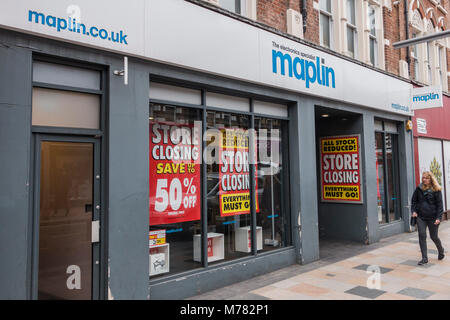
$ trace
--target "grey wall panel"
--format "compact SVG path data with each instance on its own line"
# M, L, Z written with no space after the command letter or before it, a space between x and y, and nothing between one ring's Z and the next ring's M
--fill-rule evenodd
M301 219L300 210L301 204L299 195L301 194L300 189L300 150L299 152L300 144L298 139L293 137L298 137L300 128L299 126L300 116L299 106L300 102L297 102L289 107L289 114L290 118L289 127L289 165L291 205L290 204L291 212L291 220L292 240L293 244L296 249L296 257L298 263L302 263L301 232Z
M315 131L315 123L314 119L315 115L314 101L307 98L300 100L299 106L298 123L299 128L298 137L299 163L298 161L300 176L299 180L292 179L294 183L300 183L300 194L292 194L293 199L299 196L300 202L301 226L301 241L302 263L308 263L319 259L318 209L318 203L316 165L316 141L314 133ZM291 166L296 165L291 162ZM298 221L293 221L294 225Z
M149 222L149 162L148 158L149 132L148 122L149 112L148 98L149 94L149 73L141 66L130 61L129 66L129 83L126 87L123 82L123 77L112 76L112 70L122 70L123 64L121 60L115 60L111 67L110 78L109 146L109 194L108 227L109 239L108 243L109 273L108 281L110 298L119 299L148 299L149 265L148 238Z
M380 239L377 206L378 206L377 197L377 185L376 168L375 145L375 137L374 118L371 113L363 113L364 135L364 143L367 147L363 149L365 167L364 168L364 184L365 188L364 193L366 204L367 228L367 244L376 242Z
M29 227L29 200L30 184L29 167L30 163L31 115L31 51L14 47L2 46L0 43L0 299L27 299L30 284L28 256L31 238Z

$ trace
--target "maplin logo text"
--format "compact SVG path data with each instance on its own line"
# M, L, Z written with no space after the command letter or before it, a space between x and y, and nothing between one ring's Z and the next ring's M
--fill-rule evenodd
M323 86L329 87L331 83L332 88L335 88L335 73L333 68L321 66L319 57L316 57L316 62L296 57L292 59L291 55L280 51L272 50L272 61L273 73L277 73L278 69L277 61L279 61L281 75L285 75L287 66L288 76L292 78L294 75L296 79L305 81L306 88L310 88L310 84L317 83Z
M429 100L441 99L439 94L429 93L431 94L419 95L413 96L413 102L425 101L426 103Z

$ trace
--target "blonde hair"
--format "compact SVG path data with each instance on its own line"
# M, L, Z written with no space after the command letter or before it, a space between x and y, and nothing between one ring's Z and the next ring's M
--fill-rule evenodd
M434 175L431 171L425 171L422 173L422 177L424 176L428 176L430 178L431 184L431 189L434 191L441 191L441 189L442 189Z

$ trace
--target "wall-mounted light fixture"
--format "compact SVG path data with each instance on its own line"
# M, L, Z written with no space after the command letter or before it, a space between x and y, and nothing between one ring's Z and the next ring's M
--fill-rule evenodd
M123 76L124 78L124 85L128 85L128 57L124 56L124 66L123 70L114 70L113 73L114 75L119 76Z

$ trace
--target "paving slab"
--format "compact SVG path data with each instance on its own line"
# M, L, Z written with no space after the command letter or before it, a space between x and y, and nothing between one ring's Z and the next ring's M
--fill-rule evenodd
M232 285L208 292L189 298L193 300L225 299L246 300L262 300L266 299L281 300L402 300L416 299L437 300L450 300L450 256L441 261L437 260L434 244L430 242L428 247L429 263L421 266L416 265L421 256L417 238L417 231L415 234L407 233L399 234L370 245L366 245L345 241L341 242L330 240L320 242L321 249L320 253L321 259L306 265L292 265L285 268ZM450 222L445 221L440 227L439 234L444 247L450 247ZM378 266L380 273L366 272L370 266ZM379 282L377 289L370 289L367 285Z

